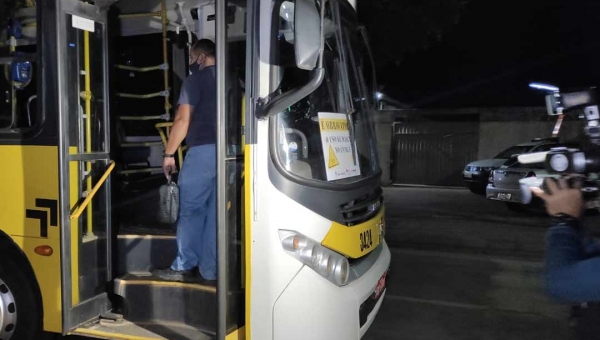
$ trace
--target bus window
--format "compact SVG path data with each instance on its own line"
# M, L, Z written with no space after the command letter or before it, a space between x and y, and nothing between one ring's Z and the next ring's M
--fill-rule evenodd
M37 42L37 24L35 8L25 8L18 9L8 20L7 29L0 31L0 133L16 133L23 132L34 126L38 119L37 99L38 87L38 72L37 57L38 53Z
M372 176L378 171L375 140L373 130L371 101L366 99L366 87L363 83L364 77L358 74L364 66L365 53L351 55L348 51L364 51L358 45L364 42L349 38L348 31L355 31L359 28L339 19L338 9L326 8L324 65L326 73L325 79L318 89L277 116L277 139L272 142L277 143L277 155L284 170L304 179L322 181L340 184L352 182ZM282 19L280 25L280 33L278 39L278 48L281 79L280 92L285 92L304 85L309 81L309 72L297 68L293 62L294 54L293 41L288 30L293 30L293 25L285 24L286 20ZM346 130L339 133L335 131L324 132L321 123L325 118L340 122ZM337 3L326 3L331 7L337 7ZM290 1L283 2L289 6ZM337 142L331 143L332 138Z

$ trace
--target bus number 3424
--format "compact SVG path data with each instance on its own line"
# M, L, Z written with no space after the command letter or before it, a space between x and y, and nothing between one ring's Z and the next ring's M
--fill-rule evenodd
M361 252L372 247L373 243L372 236L372 232L370 229L360 233L360 246Z

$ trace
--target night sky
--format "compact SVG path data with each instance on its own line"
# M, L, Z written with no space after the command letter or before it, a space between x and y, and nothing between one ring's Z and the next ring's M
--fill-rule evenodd
M471 0L459 10L454 24L452 8L440 8L439 4L459 0L359 0L359 18L367 27L378 66L378 82L385 87L383 92L413 107L432 107L443 108L495 106L544 106L542 94L527 88L530 81L553 83L563 90L600 85L600 1L564 0L505 0L501 1ZM427 36L428 47L411 39L431 30L431 26L441 29ZM428 8L423 3L434 4ZM399 18L406 18L400 24Z

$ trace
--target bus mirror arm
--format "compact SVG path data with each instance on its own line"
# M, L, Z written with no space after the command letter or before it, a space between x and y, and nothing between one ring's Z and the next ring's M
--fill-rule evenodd
M324 68L315 68L311 73L311 78L309 82L301 87L289 91L277 96L267 103L262 105L259 103L256 111L257 118L259 119L271 117L283 111L292 105L296 103L317 89L321 84L325 76L325 72Z
M324 26L325 12L323 9L327 0L323 0L321 4L320 15L320 44L319 57L317 61L317 67L311 71L311 77L307 84L289 91L275 97L271 100L264 103L259 101L255 112L257 119L259 119L271 117L283 111L292 105L296 103L317 89L322 83L325 77L324 60L324 44L325 40L324 33ZM301 7L304 7L310 2L302 1L297 4ZM308 6L304 9L308 10Z

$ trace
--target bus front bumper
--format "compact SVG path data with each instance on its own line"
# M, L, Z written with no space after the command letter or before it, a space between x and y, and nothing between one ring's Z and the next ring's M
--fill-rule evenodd
M371 326L378 313L385 296L387 290L387 286L380 287L382 282L386 284L391 258L391 254L385 241L381 244L382 250L379 257L370 270L358 279L347 285L353 289L360 303L358 307L359 317L359 336L361 339ZM376 290L379 286L380 289L378 297Z
M381 245L382 249L379 255L370 268L359 278L345 286L339 287L333 284L306 266L302 268L279 297L274 307L274 339L299 340L313 339L318 340L322 339L357 340L363 337L372 324L385 297L385 288L381 290L378 298L374 300L376 289L382 278L386 276L389 269L391 257L389 249L385 241Z

